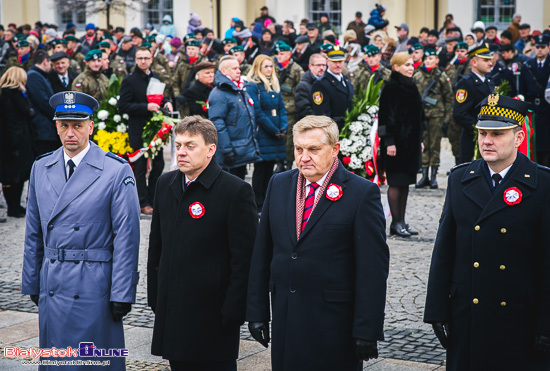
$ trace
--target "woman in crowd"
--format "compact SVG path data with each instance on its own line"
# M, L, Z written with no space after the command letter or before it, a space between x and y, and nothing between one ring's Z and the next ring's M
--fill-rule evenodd
M414 68L412 59L406 51L395 54L390 61L392 72L389 80L382 91L380 99L379 124L378 133L381 139L380 146L380 154L385 167L388 185L388 199L392 216L392 221L390 227L390 234L395 234L402 237L409 237L418 232L405 223L405 213L410 183L415 185L417 172L420 162L422 139L423 112L420 94L412 79Z
M0 180L8 208L8 216L20 218L25 216L26 210L20 204L24 182L29 179L36 149L34 147L34 139L36 135L32 120L34 112L27 97L25 86L27 79L26 71L18 67L10 67L0 80L1 93L0 98L1 125L0 144L1 151Z
M255 163L252 181L258 212L261 212L268 184L273 173L275 162L286 159L285 135L288 125L287 117L278 79L274 69L273 59L266 55L258 55L255 59L252 68L247 77L247 90L254 103L258 139L262 161Z

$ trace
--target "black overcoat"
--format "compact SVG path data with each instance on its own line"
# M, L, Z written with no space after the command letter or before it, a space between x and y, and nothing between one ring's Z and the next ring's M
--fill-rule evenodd
M73 82L78 75L78 74L70 69L67 70L68 76L68 85L65 87L61 81L58 74L52 68L48 74L48 80L51 86L54 93L57 93L65 91L70 91Z
M535 334L540 333L550 335L550 170L539 166L518 152L518 159L493 194L488 169L482 159L460 166L451 172L448 183L447 193L432 258L424 318L425 322L450 322L450 335L446 366L449 371L513 370L546 371L550 369L550 357L544 357L534 351ZM504 194L514 187L521 193L521 202L511 205L505 202Z
M152 345L152 354L171 360L201 362L232 361L238 357L240 324L244 323L249 266L257 227L257 212L252 189L249 184L222 170L213 159L205 170L183 191L182 181L183 173L178 170L162 175L158 180L153 210L147 267L148 281L148 305L156 308ZM205 211L202 217L192 218L189 207L196 202L202 203ZM234 325L222 328L222 317L227 318Z
M272 313L272 367L274 371L346 371L357 370L359 362L355 354L354 339L383 340L384 311L389 259L389 252L385 239L385 220L380 200L380 191L376 185L347 171L340 164L329 182L342 187L342 197L336 201L331 201L322 193L299 240L296 231L296 200L298 169L272 176L264 204L250 270L247 310L247 321L270 321L270 293Z
M386 82L380 96L379 119L378 133L380 138L380 155L387 172L410 173L416 174L420 163L422 135L423 131L423 110L420 95L412 79L406 77L398 72L392 71L390 80ZM387 156L386 148L391 145L396 145L396 156Z
M29 179L32 166L34 161L36 150L35 145L36 129L32 121L33 113L29 99L19 89L4 88L1 90L0 103L0 112L2 112L0 119L1 128L0 141L1 155L0 178L0 182L4 184L21 183Z
M339 80L327 70L320 79L313 82L310 94L311 104L312 109L315 115L323 115L331 117L338 125L339 130L343 129L346 111L352 109L352 104L354 92L351 82L342 74L342 78L343 82Z
M196 102L207 102L211 91L213 87L203 84L197 79L194 84L183 92L182 97L182 102L188 106L189 110L189 115L199 115L205 118L208 118L208 110L205 111L202 104Z

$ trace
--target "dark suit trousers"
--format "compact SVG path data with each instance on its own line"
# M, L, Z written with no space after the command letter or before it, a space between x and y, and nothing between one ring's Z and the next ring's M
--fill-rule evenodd
M148 206L152 206L153 202L156 184L158 179L162 173L165 165L163 151L162 148L151 162L152 168L147 180L147 158L142 157L133 163L133 169L136 180L136 184L137 188L140 205L141 208Z
M255 196L255 201L257 206L258 212L261 212L266 195L267 188L270 180L273 174L274 169L275 161L262 161L254 163L254 170L252 178L252 185Z
M172 371L236 371L237 369L236 361L218 362L195 362L175 361L169 360L170 367Z
M473 161L475 146L474 135L473 131L471 132L467 132L462 128L460 139L460 152L459 163L464 163Z

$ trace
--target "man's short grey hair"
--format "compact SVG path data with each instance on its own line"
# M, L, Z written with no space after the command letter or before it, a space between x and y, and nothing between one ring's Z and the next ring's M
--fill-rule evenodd
M223 70L226 68L229 61L234 61L238 62L237 58L233 56L227 55L229 56L225 56L220 59L219 66L218 65L219 70Z
M305 117L296 123L293 128L293 135L294 137L299 133L305 132L310 130L317 129L317 128L323 130L325 134L325 139L323 142L331 146L335 145L339 139L339 130L336 122L327 116L322 116L310 115Z
M322 58L325 62L326 60L326 59L322 54L318 53L315 53L311 55L309 59L309 65L312 65L315 58Z

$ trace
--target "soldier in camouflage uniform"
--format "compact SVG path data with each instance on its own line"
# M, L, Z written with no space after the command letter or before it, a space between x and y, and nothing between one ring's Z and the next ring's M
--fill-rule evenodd
M85 65L84 61L85 57L79 50L79 44L78 46L79 40L73 35L68 35L64 38L67 42L67 47L68 49L66 51L72 59L76 61L80 67L80 71L83 71L86 65Z
M32 66L32 57L33 55L31 51L31 47L28 41L22 39L17 42L16 46L17 54L12 54L9 58L7 63L5 69L6 70L13 66L22 68L28 72Z
M287 112L288 126L286 140L287 162L284 167L291 170L294 159L294 150L292 130L295 123L296 123L295 90L304 72L300 65L292 60L292 54L290 46L283 42L279 42L275 44L273 49L276 56L275 63L276 69L285 106Z
M455 57L446 68L446 74L450 80L453 93L453 96L456 92L456 87L458 83L463 77L468 75L471 69L470 61L468 58L468 45L464 42L459 42L455 47ZM447 131L447 135L451 146L453 155L455 158L455 163L459 164L461 126L456 123L451 112L449 118L449 123Z
M416 185L416 188L422 188L428 186L432 189L438 189L436 177L440 161L440 146L442 135L442 126L443 122L447 121L452 109L453 95L449 79L445 73L438 69L439 59L435 50L430 48L424 51L424 59L423 63L416 71L413 76L413 80L417 87L423 101L425 117L427 126L423 135L424 150L422 154L422 177ZM431 166L431 177L428 179L428 171Z
M246 79L246 77L250 71L251 67L251 65L246 62L245 56L245 52L243 47L239 45L235 46L230 49L230 55L236 57L239 63L241 72L241 76Z
M408 52L413 60L413 64L416 71L419 68L422 63L423 58L424 48L421 43L416 43L412 45L409 47Z
M224 54L219 56L218 58L218 62L222 57L227 55L231 55L230 51L233 47L237 46L237 41L235 38L231 37L232 38L227 38L223 39L221 43L223 47L224 51Z
M88 52L84 60L86 64L86 66L83 72L77 76L73 82L71 90L85 93L95 98L99 102L103 101L105 92L108 90L109 80L102 72L101 68L103 58L108 58L101 50L93 49Z
M172 80L172 85L173 93L175 97L179 96L181 91L183 91L191 82L190 78L194 65L207 59L199 53L200 47L200 42L194 39L189 39L185 44L185 48L181 50Z
M389 80L392 71L380 64L382 56L380 49L374 45L370 44L363 47L363 62L359 64L357 69L354 74L353 84L354 92L356 93L361 89L366 89L367 86L371 77L374 76L373 81L373 85L375 85L381 81L385 82Z
M105 64L102 69L103 74L108 78L110 78L112 74L116 75L118 79L122 79L128 75L124 59L112 52L111 45L109 41L103 41L97 44L98 49L102 51L106 55Z

